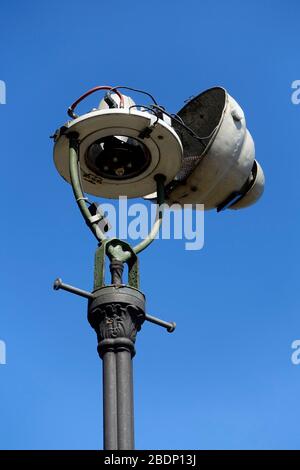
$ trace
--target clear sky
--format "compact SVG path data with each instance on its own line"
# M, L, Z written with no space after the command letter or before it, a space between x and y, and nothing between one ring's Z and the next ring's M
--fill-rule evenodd
M177 322L177 331L171 335L154 325L146 324L137 338L137 355L134 360L136 445L140 449L300 449L299 419L300 367L291 363L291 342L300 338L299 293L299 173L300 169L299 134L300 107L291 103L291 83L300 78L299 39L299 1L230 1L166 0L113 2L66 0L11 2L2 2L0 14L1 80L6 82L8 103L0 106L1 134L1 295L0 338L7 346L7 365L0 365L0 448L5 449L96 449L102 446L101 364L96 351L96 338L86 319L86 303L84 299L52 290L52 282L58 275L66 282L87 289L92 288L95 241L83 222L73 200L70 187L58 175L53 165L51 133L67 120L66 109L85 89L102 84L122 84L142 88L153 93L161 103L173 112L178 111L188 97L214 85L223 85L245 110L248 126L256 142L256 154L266 173L266 192L258 204L244 211L209 212L205 214L205 245L201 251L185 251L183 241L157 241L140 258L143 290L147 297L148 313Z

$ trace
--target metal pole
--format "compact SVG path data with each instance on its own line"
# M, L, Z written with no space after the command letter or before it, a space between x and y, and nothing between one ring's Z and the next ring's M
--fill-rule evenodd
M103 440L104 450L118 450L118 432L117 425L118 427L117 404L117 391L116 368L116 354L112 351L107 351L103 356L103 425L104 431Z
M116 349L114 353L115 354L116 372L116 385L117 407L117 430L118 450L130 450L134 449L134 429L133 406L133 391L132 364L131 349L126 349L126 347L120 350ZM119 287L122 283L122 277L124 266L123 262L113 259L110 264L111 280L112 284Z
M132 363L131 352L127 350L117 352L117 397L118 419L118 450L134 450L134 421L133 398L133 382Z
M95 264L94 291L91 293L62 282L60 278L56 279L53 286L55 290L61 289L83 297L88 298L88 320L96 332L98 341L98 352L103 362L103 444L104 450L134 450L134 414L133 391L133 370L132 359L135 354L135 342L136 336L145 320L152 322L165 328L170 332L174 331L176 325L172 322L168 322L149 315L145 313L145 297L138 289L138 268L136 264L128 265L129 272L128 277L130 285L124 285L122 278L125 263L115 258L110 258L111 285L105 286L104 278L105 247L99 247L96 253Z
M134 445L133 373L132 360L135 354L134 345L137 333L145 319L145 297L139 290L131 286L122 284L123 263L116 259L112 259L110 265L112 285L99 287L94 290L88 306L88 320L97 333L98 343L98 352L103 362L103 396L104 450L134 450Z

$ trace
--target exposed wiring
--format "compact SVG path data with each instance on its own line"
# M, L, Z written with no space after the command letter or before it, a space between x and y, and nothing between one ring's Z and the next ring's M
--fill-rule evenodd
M134 104L129 107L129 109L136 108L142 108L146 109L151 112L156 116L157 116L157 114L154 109L153 110L150 106L138 104ZM143 111L142 109L141 111Z
M78 104L90 95L99 90L111 90L114 88L110 86L97 86L93 88L92 88L82 95L73 103L71 105L68 109L68 115L74 119L76 119L78 116L74 111ZM122 94L117 90L114 92L117 94L120 99L120 107L123 108L124 106L124 98Z
M99 90L109 90L109 93L116 93L120 99L120 107L124 109L124 96L117 90L122 89L129 90L146 95L146 96L150 97L154 104L149 106L141 105L132 105L129 109L136 107L137 108L143 108L153 112L157 117L159 119L158 113L154 111L157 110L166 115L176 122L181 126L195 139L202 142L204 140L210 139L217 129L217 125L209 135L201 137L194 132L189 126L185 124L181 117L176 114L172 114L167 112L163 107L158 105L154 97L149 93L143 90L137 89L131 87L123 86L98 86L89 90L77 99L68 109L68 115L74 119L76 119L78 116L74 111L80 102L90 95Z
M123 86L115 86L117 87L113 87L110 91L110 93L115 92L117 93L117 90L121 88L122 89L130 90L132 91L146 95L151 98L151 99L155 105L159 105L158 104L154 97L149 93L143 90L136 89L131 87Z
M135 105L131 105L129 108L129 110L133 108L144 108L144 109L150 111L154 116L155 114L155 118L156 116L158 121L159 117L159 116L157 112L149 106L136 104ZM143 110L142 109L139 111L143 112Z
M201 137L196 134L190 127L186 125L182 119L178 116L177 115L168 113L165 109L160 106L156 105L151 105L152 108L156 108L168 116L183 127L192 137L199 141L206 140L210 138L213 135L217 128L217 126L215 127L211 133L207 136Z
M185 124L181 117L177 114L172 114L172 118L176 118L180 120L182 124Z
M152 124L150 128L148 128L147 126L146 130L142 131L139 136L140 136L141 138L144 133L143 139L145 136L144 132L146 131L147 136L148 134L148 132L151 127L152 130L154 126L155 127L158 122L160 117L159 117L158 113L155 112L155 110L148 106L142 105L138 105L134 104L136 105L131 105L129 108L129 110L133 108L144 108L144 109L149 111L156 117L156 121ZM141 112L143 112L142 109Z
M213 130L208 136L202 137L198 136L190 127L185 124L181 117L176 114L172 114L167 112L164 107L157 105L153 105L147 106L143 105L139 105L135 104L137 105L133 105L128 109L135 108L143 108L152 111L157 117L159 120L159 117L158 113L154 111L157 110L162 113L165 114L175 121L184 128L185 128L190 135L197 140L202 142L202 140L207 140L213 135L217 128L217 125Z

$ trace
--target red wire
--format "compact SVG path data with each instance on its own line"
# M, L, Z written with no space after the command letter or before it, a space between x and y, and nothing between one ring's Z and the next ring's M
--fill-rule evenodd
M97 86L89 90L77 99L68 109L68 114L72 117L77 117L74 112L75 109L80 102L90 95L99 90L110 90L114 89L114 87L108 86ZM120 107L123 108L124 106L124 98L122 94L117 90L112 91L117 94L120 99Z

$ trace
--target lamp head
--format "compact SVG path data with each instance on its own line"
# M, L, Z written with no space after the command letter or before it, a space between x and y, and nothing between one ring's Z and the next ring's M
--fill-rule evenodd
M83 189L86 193L107 198L116 198L123 194L130 198L143 196L156 190L155 174L164 174L167 183L171 182L180 169L183 151L180 139L168 120L163 116L159 117L145 108L137 109L132 99L124 96L124 107L120 109L118 96L114 93L109 96L109 102L102 100L98 108L75 119L66 123L56 134L54 150L54 159L57 170L66 181L70 182L69 163L69 141L66 134L73 132L78 133L79 147L79 164Z
M66 123L55 135L54 160L58 171L65 180L70 182L69 163L69 143L68 134L75 132L78 136L79 149L78 153L80 174L83 189L86 193L107 198L116 198L123 194L129 198L142 197L156 201L156 186L155 175L160 174L165 177L165 186L166 200L169 204L204 204L205 209L237 209L249 206L259 199L264 189L264 173L255 158L254 142L247 128L244 113L236 101L222 87L215 87L201 93L192 99L175 115L171 115L158 105L146 106L137 106L131 98L120 93L117 88L107 87L96 87L79 98L69 109L69 113L74 119ZM84 98L96 90L105 88L110 90L96 109L80 116L74 114L74 107Z

